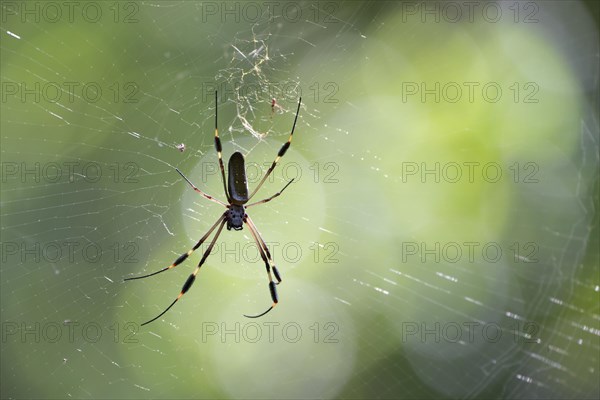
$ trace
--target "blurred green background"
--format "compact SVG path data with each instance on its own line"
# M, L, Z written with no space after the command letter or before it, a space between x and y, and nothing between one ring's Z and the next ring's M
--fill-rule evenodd
M600 276L598 249L598 7L579 2L345 2L75 2L5 2L1 4L1 297L1 396L9 398L599 398ZM249 212L270 247L283 278L278 308L259 320L248 320L241 315L258 313L271 304L265 274L249 231L224 231L190 291L162 318L142 328L139 324L159 314L173 299L202 255L200 250L173 271L139 281L122 282L126 277L153 272L170 264L208 230L223 209L195 194L174 170L176 166L204 191L224 200L213 144L214 90L219 89L219 125L226 160L235 150L245 153L251 190L288 136L299 95L303 101L292 146L256 198L274 195L290 178L297 178L282 196Z

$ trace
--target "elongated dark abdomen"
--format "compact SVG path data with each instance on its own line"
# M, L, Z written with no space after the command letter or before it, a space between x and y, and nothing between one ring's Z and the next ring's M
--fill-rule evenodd
M248 188L245 170L245 160L243 156L240 152L234 152L230 158L228 164L228 190L233 204L242 205L248 201Z

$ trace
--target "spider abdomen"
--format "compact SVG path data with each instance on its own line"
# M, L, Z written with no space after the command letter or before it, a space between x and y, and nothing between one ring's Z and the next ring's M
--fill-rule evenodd
M230 230L232 229L237 230L242 230L245 215L245 206L231 205L228 210L226 219L227 221L227 229Z
M248 187L246 175L245 162L244 156L239 152L234 152L229 159L228 168L229 172L228 177L228 189L231 203L237 205L242 205L248 202Z

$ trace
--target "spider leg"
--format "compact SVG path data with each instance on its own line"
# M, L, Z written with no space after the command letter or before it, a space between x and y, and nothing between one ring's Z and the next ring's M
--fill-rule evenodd
M215 91L215 139L214 137L215 143L215 147L217 152L219 164L221 172L223 185L225 194L229 203L231 203L231 198L228 192L227 188L223 162L222 157L222 146L218 132L217 122L218 120L217 115L218 117L218 110L217 91Z
M245 206L245 208L247 208L256 205L262 204L268 202L282 194L282 193L294 180L294 178L292 178L281 190L272 196L268 198L262 200Z
M269 262L267 264L263 257L264 262L265 261L267 268L267 272L269 272L269 265L271 266L278 285L282 280L276 266L275 266L269 250L263 238L258 229L251 218L247 214L247 223L250 229L255 235L255 240L260 249L261 245L265 255Z
M199 263L192 274L188 277L183 286L179 294L171 304L162 312L154 318L148 321L141 324L141 326L148 324L154 321L162 316L190 289L195 280L197 274L207 258L211 251L214 245L222 230L226 220L223 216L220 220L220 225L216 233L209 246L204 253Z
M245 221L258 246L260 255L265 263L269 281L269 288L273 303L267 310L260 314L251 316L244 314L245 317L252 318L257 318L263 316L274 308L278 302L278 298L276 289L276 285L281 282L281 278L277 269L273 264L270 253L264 241L249 216L246 216ZM278 283L274 283L271 273L271 266L276 279Z
M248 199L252 198L260 188L271 173L279 161L283 156L286 152L289 147L290 147L294 132L301 104L301 99L300 97L298 104L297 110L291 132L287 142L283 144L271 166L269 168L265 175L251 194Z
M216 202L226 207L228 207L228 205L217 199L205 193L196 187L178 168L176 168L176 170L187 182L193 189L194 190L209 200Z
M155 272L145 275L141 276L137 276L124 279L124 281L140 279L152 276L173 268L180 264L190 256L193 252L199 248L202 244L210 235L214 230L219 223L227 216L225 212L208 231L190 250L180 256L169 266Z

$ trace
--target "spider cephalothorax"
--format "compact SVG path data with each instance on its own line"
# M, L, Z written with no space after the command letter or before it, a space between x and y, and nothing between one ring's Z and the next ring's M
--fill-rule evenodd
M245 168L245 160L243 154L239 152L234 152L228 161L228 180L225 176L225 170L222 158L222 147L217 128L217 93L215 90L215 145L222 177L224 190L227 200L227 204L205 193L199 189L182 173L176 167L177 171L195 191L209 200L228 208L202 238L188 251L180 256L169 266L150 274L124 279L129 280L145 278L173 268L180 264L191 255L194 251L200 247L218 226L217 231L193 273L186 280L179 294L175 299L164 311L154 318L141 325L145 325L156 320L164 314L190 289L194 282L197 274L210 253L226 222L227 229L241 230L244 224L246 224L257 245L261 257L265 264L269 282L269 289L273 304L267 310L260 314L252 316L244 315L250 318L260 317L273 309L278 302L276 287L281 281L280 275L273 261L269 250L252 219L246 213L246 209L256 205L265 203L278 196L292 183L293 179L288 182L279 192L272 196L257 202L245 205L253 197L266 180L290 146L294 132L301 104L301 97L299 100L293 126L287 142L283 144L273 162L266 173L252 193L248 195L248 189ZM272 280L274 275L276 282Z
M235 205L231 205L228 210L226 218L227 224L227 229L230 230L232 229L237 230L242 230L245 217L246 217L245 208L242 204L242 206Z

